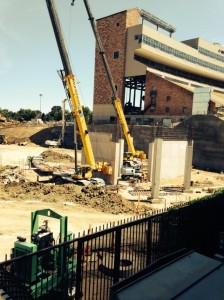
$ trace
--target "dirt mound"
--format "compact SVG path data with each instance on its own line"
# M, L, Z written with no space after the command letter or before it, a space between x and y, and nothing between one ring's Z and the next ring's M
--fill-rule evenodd
M136 208L134 204L128 201L123 198L118 194L110 192L104 189L100 189L96 187L86 187L82 189L82 196L79 201L79 197L76 197L75 202L79 202L80 201L82 205L88 205L97 210L99 210L103 212L115 214L126 213L134 213L136 212Z
M50 203L53 202L58 203L62 203L67 201L79 204L86 207L93 208L98 211L115 214L128 213L136 213L136 205L122 198L119 194L109 191L104 188L92 187L87 187L83 188L73 184L59 185L49 184L45 184L37 182L23 182L18 183L16 182L12 182L5 185L1 185L1 198L4 200L14 200L12 199L21 200L39 200ZM141 207L141 213L145 213L151 211L146 207Z
M51 150L47 150L41 153L41 154L45 162L64 162L62 163L69 162L74 162L74 158L73 158L69 155L61 153L56 152Z
M61 131L61 127L59 126L52 126L45 124L37 124L35 125L28 122L26 123L6 123L3 127L2 123L0 129L0 134L5 135L5 144L18 144L22 142L26 142L29 144L34 144L42 146L45 146L45 141L47 140L58 139Z

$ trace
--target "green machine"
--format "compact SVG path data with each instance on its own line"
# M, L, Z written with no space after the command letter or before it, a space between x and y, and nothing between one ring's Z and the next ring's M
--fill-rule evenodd
M74 258L74 249L70 249L69 243L64 243L72 239L72 233L67 231L67 218L60 215L50 209L45 209L43 210L38 210L31 213L31 241L27 242L25 238L19 236L14 244L13 252L12 254L13 258L17 258L26 255L26 260L16 260L14 267L14 275L26 285L31 295L35 299L49 293L56 289L58 290L62 286L69 280L74 282L76 267L76 261ZM59 236L57 239L58 243L56 243L54 236L48 225L48 218L58 219L60 222L60 229ZM47 218L40 227L39 225L39 217L41 216ZM57 244L63 244L59 246L54 246Z

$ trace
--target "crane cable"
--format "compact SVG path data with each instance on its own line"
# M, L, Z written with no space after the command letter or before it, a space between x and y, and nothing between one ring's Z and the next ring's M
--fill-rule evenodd
M73 0L71 3L69 10L69 20L68 37L68 51L72 67L73 71L74 69L72 58L70 54L70 49L69 51L70 47L71 43L70 44L71 40L71 34L72 28L71 30L72 26L71 28L72 20L72 6L74 6L74 4L75 0ZM78 91L79 89L79 94L81 95L82 103L86 104L85 103L85 99L84 99L82 91L80 85L79 86L80 80L79 82L78 77L74 72L74 78L77 85ZM83 105L81 106L85 106L87 105Z

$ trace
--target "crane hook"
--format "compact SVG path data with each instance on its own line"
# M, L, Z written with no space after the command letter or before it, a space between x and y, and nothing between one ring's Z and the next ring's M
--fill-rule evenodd
M74 6L74 4L75 0L72 0L71 5Z

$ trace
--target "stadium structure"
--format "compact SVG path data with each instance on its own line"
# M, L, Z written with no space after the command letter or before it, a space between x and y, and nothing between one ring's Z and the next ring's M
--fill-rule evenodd
M97 20L96 22L117 89L118 95L122 102L127 121L134 124L150 124L160 121L164 123L177 122L196 114L215 114L219 108L224 106L224 47L218 43L211 43L199 37L179 42L172 37L177 29L143 9L133 8ZM112 104L110 86L101 59L98 49L96 47L95 63L93 119L94 123L116 123L116 114Z

